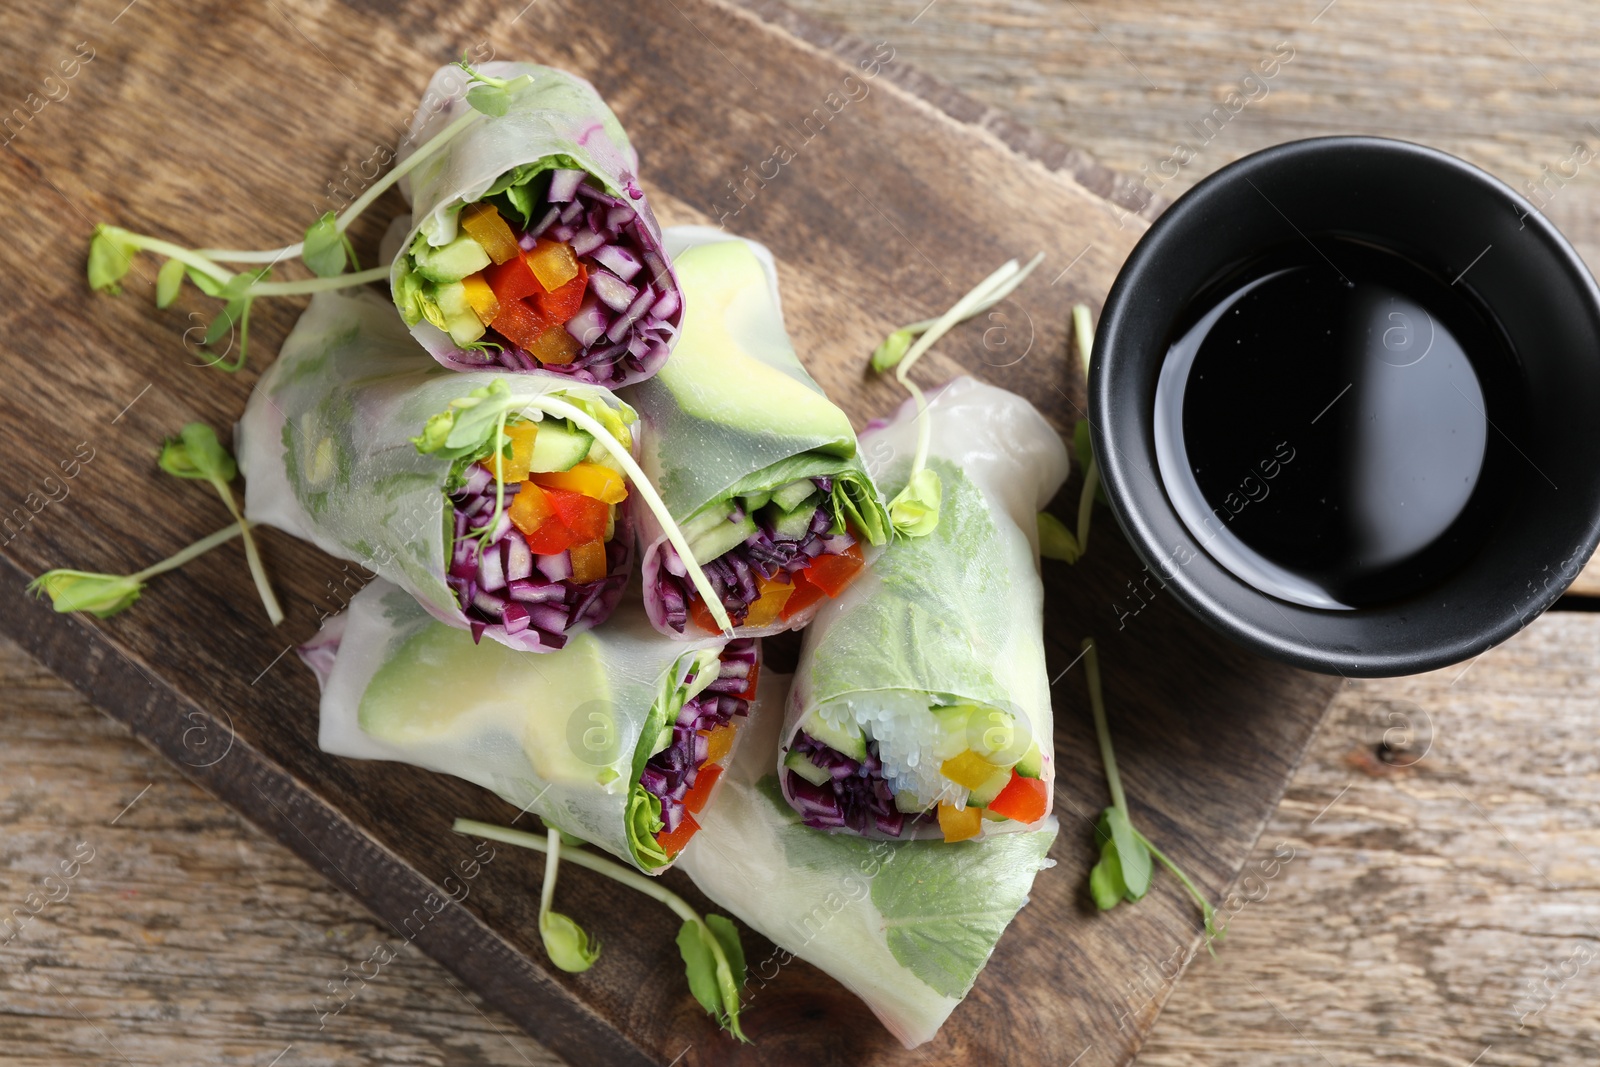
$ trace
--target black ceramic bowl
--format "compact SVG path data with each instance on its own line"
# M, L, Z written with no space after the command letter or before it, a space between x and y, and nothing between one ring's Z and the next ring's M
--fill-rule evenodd
M1288 143L1248 156L1205 179L1166 210L1137 245L1109 293L1095 340L1089 387L1094 445L1113 511L1154 578L1138 577L1149 589L1160 583L1205 622L1260 652L1312 670L1369 678L1419 672L1466 660L1512 635L1556 600L1593 551L1600 536L1600 291L1576 252L1533 206L1495 178L1445 153L1405 142L1365 137L1328 137ZM1196 320L1196 303L1267 252L1302 240L1314 249L1361 244L1385 248L1475 303L1506 360L1502 375L1482 377L1487 427L1503 469L1478 484L1468 505L1478 516L1475 536L1421 587L1399 582L1389 597L1379 588L1350 608L1265 592L1261 583L1243 579L1216 538L1196 536L1193 507L1181 512L1158 460L1156 409L1157 385L1175 343Z

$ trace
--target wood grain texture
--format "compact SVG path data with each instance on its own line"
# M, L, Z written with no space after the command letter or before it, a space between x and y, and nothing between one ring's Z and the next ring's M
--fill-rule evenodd
M1197 962L1183 979L1139 1059L1140 1067L1194 1067L1223 1063L1273 1067L1311 1063L1504 1066L1593 1063L1600 1025L1596 1010L1600 954L1600 788L1593 729L1600 678L1600 618L1590 613L1550 613L1462 673L1460 666L1414 678L1354 684L1342 694L1246 869L1255 875L1233 888L1231 931L1219 962ZM1409 746L1379 758L1380 746L1410 730Z
M0 624L33 654L371 910L385 936L433 955L557 1054L577 1062L1000 1062L1022 1050L1053 1055L1062 1034L1083 1035L1084 1066L1127 1062L1161 1005L1159 996L1130 1004L1120 985L1131 964L1157 947L1195 941L1193 909L1170 882L1138 908L1098 918L1083 893L1094 813L1105 803L1079 671L1057 685L1058 807L1065 821L1056 859L978 986L933 1047L906 1056L840 987L802 964L787 966L749 1012L750 1050L719 1036L683 987L670 916L581 871L562 878L607 949L604 964L578 977L549 971L535 933L534 857L503 850L474 873L464 905L441 902L473 857L447 829L454 815L509 819L506 806L469 786L410 769L329 759L315 750L315 685L287 652L345 599L342 567L281 536L264 539L291 621L269 633L232 548L154 584L136 610L103 623L58 617L20 597L25 576L62 563L131 571L224 522L220 504L154 470L153 441L193 417L226 427L299 308L294 301L257 308L253 365L233 378L195 367L182 339L198 296L165 313L149 307L149 263L118 302L84 291L82 255L94 219L217 246L290 239L326 206L319 191L390 138L434 66L486 40L498 55L527 55L589 75L634 134L657 211L665 222L719 220L777 252L789 321L808 365L858 421L900 400L889 384L866 379L864 356L887 328L942 308L1006 257L1046 251L1046 267L982 329L966 329L922 364L929 383L968 369L1031 397L1065 430L1082 412L1081 372L1066 354L1067 311L1075 300L1097 303L1143 223L1077 182L1095 174L1068 154L1019 150L1017 138L948 94L933 104L796 34L710 0L676 0L664 7L543 2L520 11L438 2L404 7L275 3L261 9L192 0L178 4L79 7L58 21L15 7L0 14L3 91L22 97L43 58L94 42L66 97L41 109L7 148L1 211L16 254L0 267L10 288L0 414L17 461L0 469L0 499L21 501L81 448L67 494L30 516L0 554ZM1054 670L1066 670L1085 632L1100 632L1126 779L1146 828L1213 893L1234 878L1326 706L1332 683L1251 658L1203 629L1154 588L1126 545L1106 531L1083 566L1051 569L1048 649ZM794 153L774 178L746 184L781 143ZM1217 736L1237 737L1242 759L1216 759ZM1117 622L1135 588L1150 605ZM369 258L380 217L356 234Z

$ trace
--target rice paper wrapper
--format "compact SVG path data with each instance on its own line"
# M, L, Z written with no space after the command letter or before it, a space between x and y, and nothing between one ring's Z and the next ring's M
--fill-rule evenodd
M321 682L319 747L330 754L357 759L393 760L462 778L651 874L666 868L640 865L629 844L626 829L627 805L642 737L653 707L681 682L703 648L719 653L727 641L711 637L688 644L664 640L651 628L638 606L627 607L604 627L578 635L562 651L534 656L491 643L474 644L468 634L438 623L403 590L380 579L369 584L300 653Z
M1026 902L1036 873L1054 865L1046 856L1059 828L1053 816L1027 831L949 845L931 841L876 841L828 834L805 827L783 799L772 768L779 738L787 678L769 672L760 679L757 702L745 741L700 819L702 828L680 857L680 865L708 898L785 951L818 967L861 998L900 1042L910 1049L931 1040L973 985L1008 924Z
M588 81L567 72L531 63L492 61L475 68L484 75L508 80L531 74L535 82L513 94L508 110L501 116L483 116L401 179L401 188L412 207L411 221L398 248L408 249L419 232L436 248L456 237L460 209L485 197L504 177L518 171L526 178L545 170L577 169L597 180L609 194L625 201L638 214L647 247L662 250L661 229L638 183L638 155L614 113ZM396 161L401 164L454 120L472 111L465 97L472 84L459 65L439 67L422 97L425 105L414 114L406 149ZM413 336L436 360L467 369L481 363L466 358L447 333L425 320L410 328ZM626 376L620 384L650 376L667 356L665 348L641 372ZM663 262L659 285L676 291L669 263ZM399 256L392 260L391 284L399 277Z
M444 491L451 462L418 452L412 442L429 417L471 391L507 377L504 372L450 372L419 351L390 302L365 289L351 296L332 291L316 294L254 390L236 430L237 459L246 479L245 516L253 523L271 525L310 542L336 558L352 561L408 591L434 617L452 626L468 629L468 620L446 578L453 541L453 506ZM582 399L628 411L607 389L543 375L524 375L515 379L516 392ZM532 651L544 650L536 630L509 635L490 627L488 634L512 647ZM615 538L629 552L622 574L632 567L631 508L620 508ZM620 597L622 582L616 582L592 617L604 619Z
M1038 567L1037 517L1068 475L1068 453L1059 435L1026 399L997 387L962 376L930 395L928 412L932 429L929 466L941 477L943 497L939 526L924 538L897 538L877 556L868 572L836 598L824 604L804 636L777 759L785 758L806 715L818 708L826 720L858 725L869 716L879 717L868 737L876 737L886 775L912 790L927 810L941 798L963 806L967 791L943 778L934 749L939 731L929 705L972 704L1000 709L1016 717L1017 734L1008 747L1038 743L1046 787L1053 783L1053 719L1043 643L1043 590ZM917 441L917 406L908 400L889 423L862 434L862 450L870 470L891 496L906 484ZM1026 828L1012 820L982 820L984 836ZM907 822L906 833L939 836L937 824Z
M641 464L680 527L707 507L724 506L736 495L766 491L802 478L831 478L860 486L864 522L886 532L889 523L882 498L860 457L856 435L847 415L830 401L801 364L784 326L775 261L767 247L708 226L683 226L666 230L666 248L673 258L687 305L682 332L672 358L653 379L622 391L648 430L642 435ZM667 539L655 517L640 515L639 527L646 606L657 628L670 636L684 636L667 625L657 586ZM770 627L736 627L738 636L760 636L804 627L815 612L811 609Z

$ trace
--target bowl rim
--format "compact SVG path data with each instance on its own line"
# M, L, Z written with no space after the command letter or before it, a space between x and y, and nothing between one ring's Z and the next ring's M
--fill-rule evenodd
M1163 514L1183 525L1163 486L1151 481L1140 467L1158 469L1152 442L1125 439L1138 431L1137 397L1115 395L1119 379L1127 374L1127 337L1138 315L1179 313L1141 283L1169 250L1169 236L1185 218L1204 213L1221 192L1293 160L1328 151L1357 152L1401 159L1403 165L1446 168L1507 204L1550 252L1559 269L1570 277L1592 316L1600 322L1600 287L1576 250L1543 213L1498 177L1445 151L1401 139L1366 135L1326 135L1281 143L1249 154L1218 169L1177 198L1147 229L1124 262L1108 294L1095 335L1088 381L1089 421L1096 460L1114 516L1136 554L1189 611L1214 628L1259 653L1314 671L1351 677L1389 677L1437 669L1475 657L1514 635L1563 595L1576 570L1521 603L1510 603L1490 621L1400 650L1314 642L1295 626L1289 612L1314 610L1282 601L1245 583L1212 561L1230 583L1225 596L1185 565L1171 566L1173 558L1151 524L1151 514ZM1277 606L1286 624L1282 629L1266 628L1232 608L1242 589L1244 597ZM1589 500L1587 534L1568 557L1580 570L1600 542L1600 498ZM1164 353L1137 353L1136 369L1165 359ZM1375 612L1355 609L1338 613L1356 620Z

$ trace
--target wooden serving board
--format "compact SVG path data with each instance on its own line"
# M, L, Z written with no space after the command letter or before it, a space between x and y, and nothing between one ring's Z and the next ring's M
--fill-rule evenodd
M574 867L562 877L563 906L604 941L602 961L583 976L552 971L535 932L538 857L503 848L481 868L449 824L456 815L506 821L514 812L475 787L408 768L331 759L316 750L316 685L290 652L361 584L358 572L272 531L262 539L289 621L268 627L234 545L155 582L135 609L108 621L58 616L22 595L28 577L55 565L131 573L226 523L221 505L202 484L177 482L155 468L156 442L192 418L226 429L298 313L301 301L257 304L250 366L233 377L203 367L184 335L216 309L192 291L166 312L152 307L153 262L141 262L120 300L88 293L82 274L91 225L101 219L197 245L252 247L290 242L392 148L433 68L462 53L536 59L589 76L617 110L643 155L643 180L664 223L713 222L768 244L779 258L788 322L806 364L859 423L902 399L865 370L867 353L890 327L937 313L1005 258L1045 251L1046 262L1015 298L944 342L919 373L930 384L967 371L1031 397L1065 433L1083 412L1081 371L1066 344L1070 305L1099 302L1144 222L1107 200L1111 175L888 60L895 43L839 41L774 4L544 0L522 8L431 0L396 11L376 2L100 0L67 12L0 10L0 86L30 113L7 134L0 211L7 240L0 418L9 455L1 468L0 627L90 698L369 907L402 940L409 938L573 1063L1068 1062L1121 1065L1131 1058L1197 939L1197 915L1167 876L1144 903L1099 916L1085 893L1094 815L1106 802L1076 650L1084 634L1100 637L1118 752L1138 822L1215 897L1231 883L1319 721L1336 683L1253 658L1211 634L1162 595L1100 509L1089 559L1075 568L1047 563L1049 651L1056 683L1059 839L1047 870L974 990L935 1043L907 1054L842 987L798 960L774 972L771 946L749 934L748 1048L720 1035L685 990L670 914ZM390 194L354 234L367 261L398 199ZM326 995L324 976L306 976L308 1003ZM1055 507L1073 513L1077 473ZM705 906L681 874L666 881Z

